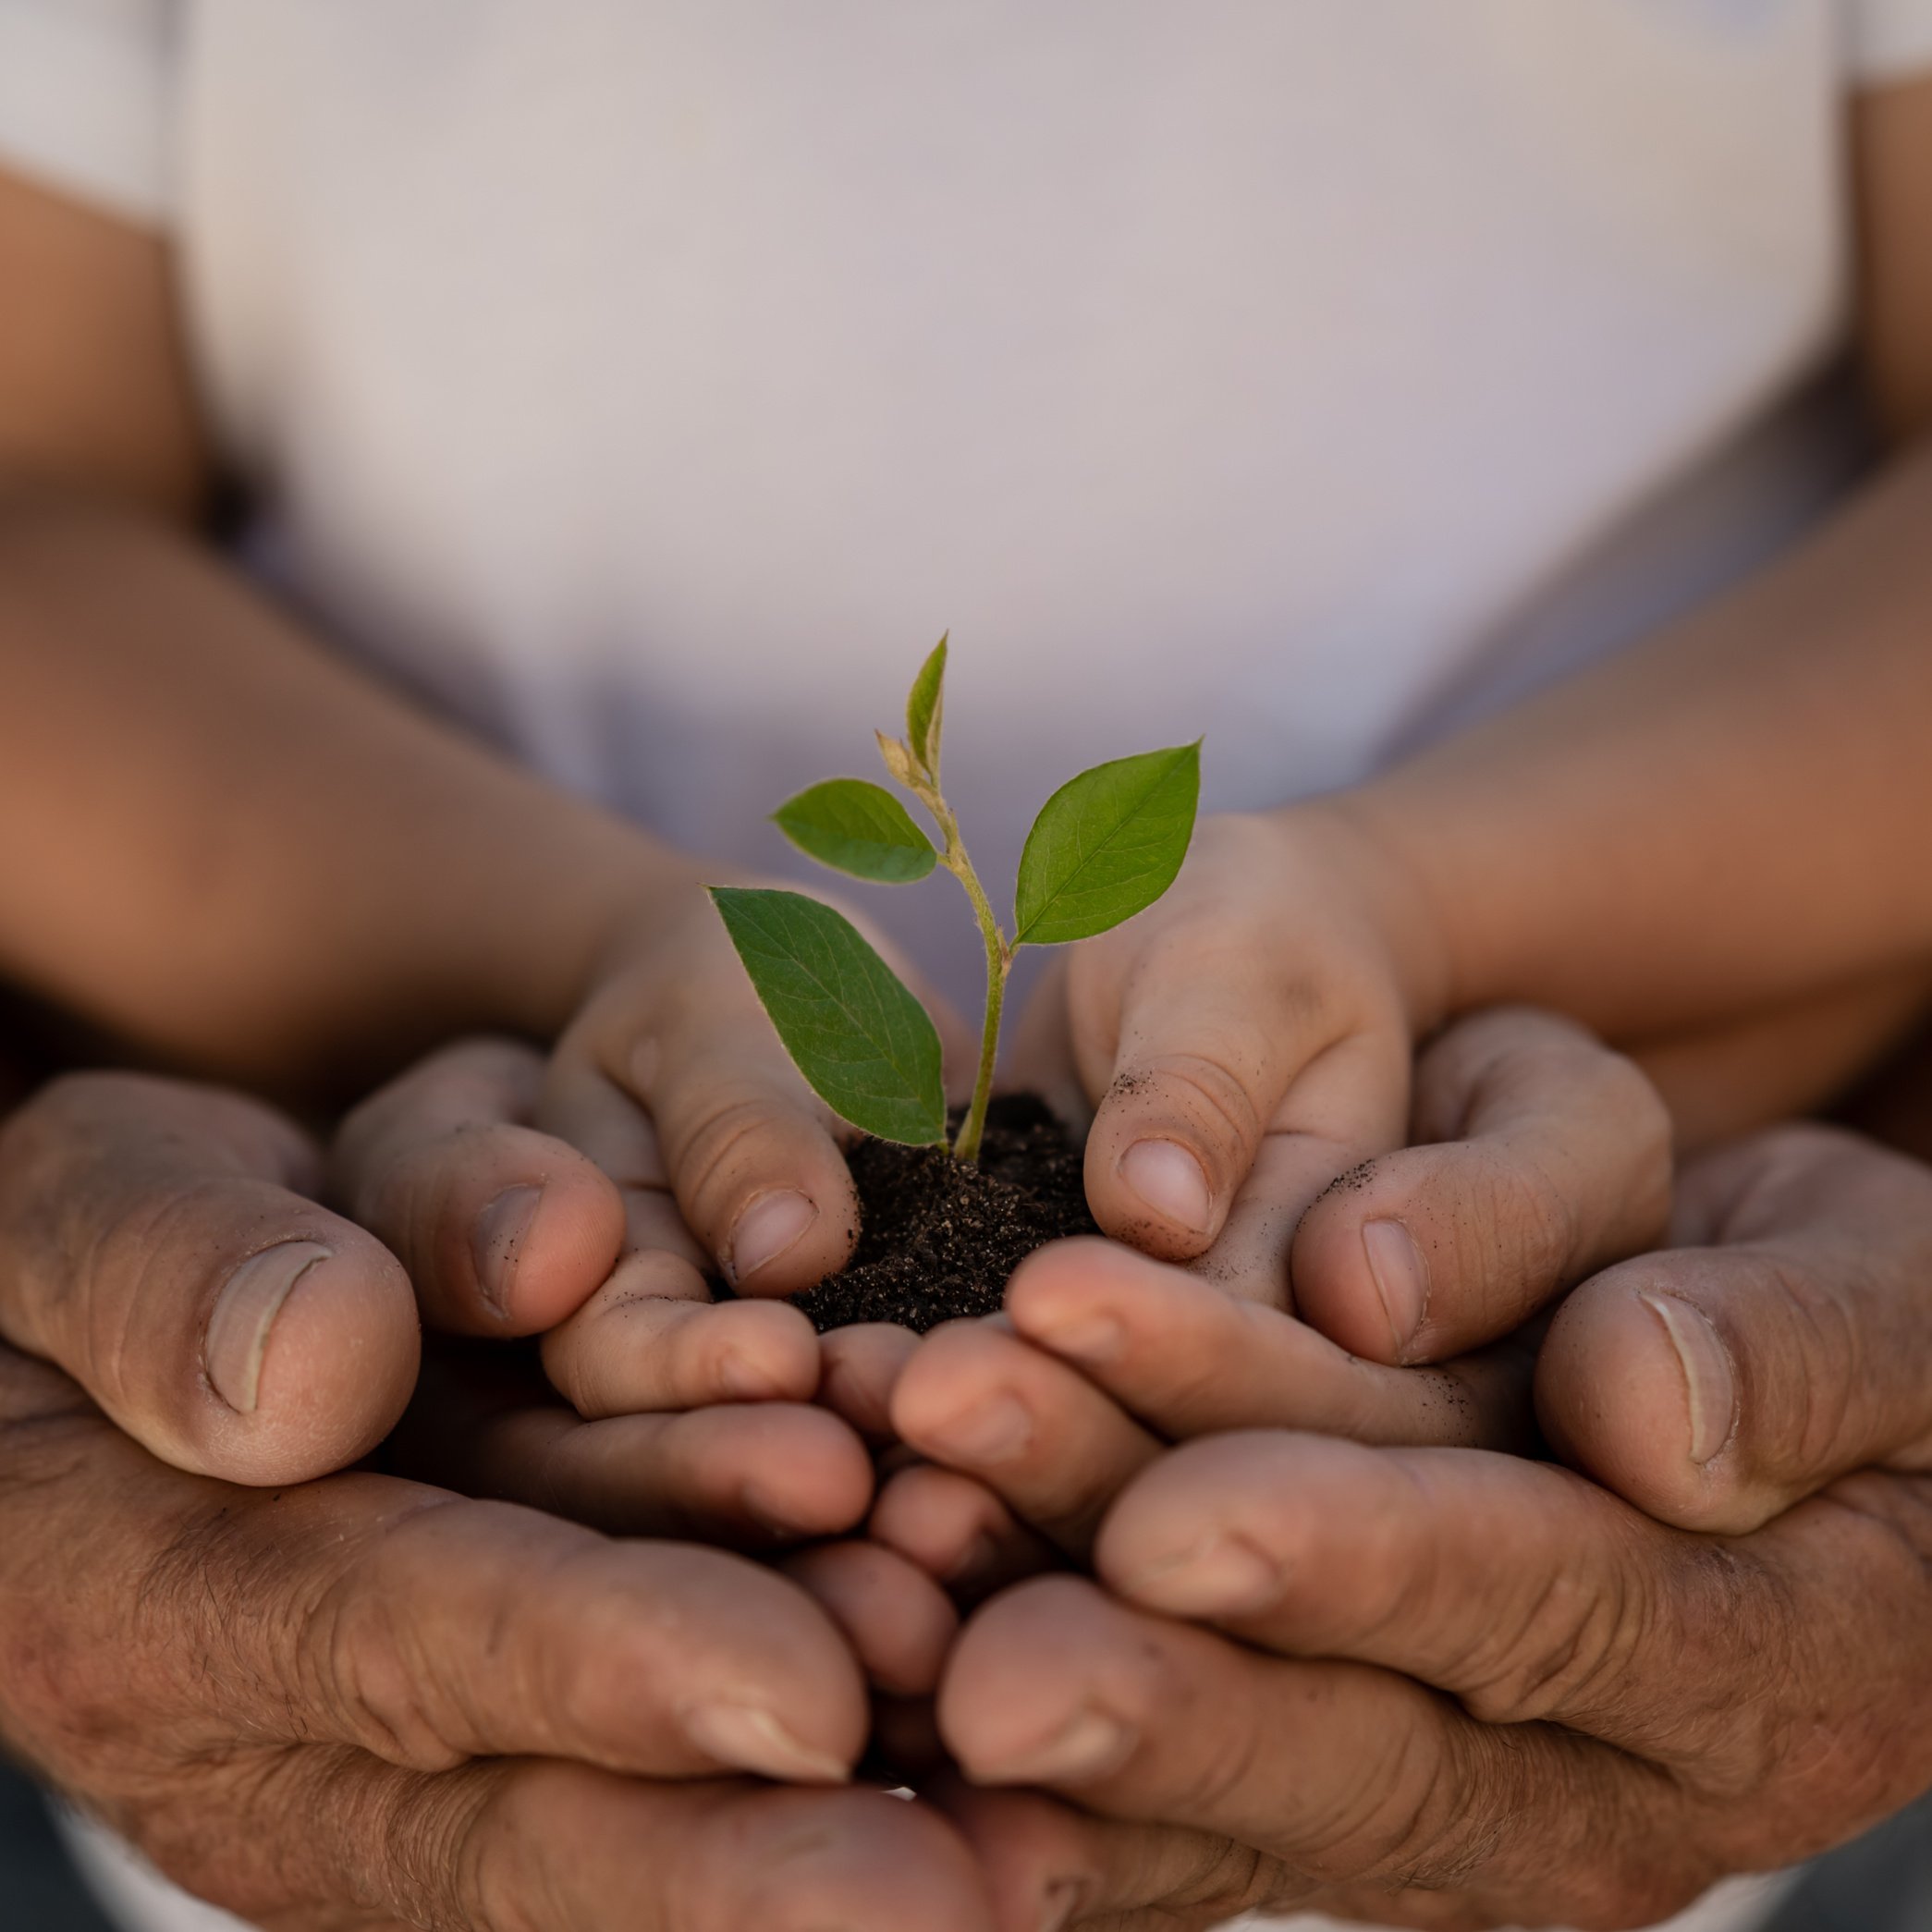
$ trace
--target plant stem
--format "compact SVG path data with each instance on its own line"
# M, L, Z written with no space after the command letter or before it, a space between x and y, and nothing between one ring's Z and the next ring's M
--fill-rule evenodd
M1005 987L1014 956L961 840L954 815L936 789L936 780L931 787L922 784L914 788L938 824L946 840L940 862L960 881L972 905L986 953L986 994L980 1058L971 1104L950 1150L956 1158L971 1161L978 1159L997 1054Z

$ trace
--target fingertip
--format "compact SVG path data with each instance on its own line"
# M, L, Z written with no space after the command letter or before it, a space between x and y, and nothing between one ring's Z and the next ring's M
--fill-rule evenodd
M1431 1253L1437 1242L1433 1230L1418 1238L1425 1220L1406 1211L1431 1171L1436 1149L1414 1149L1380 1160L1362 1163L1336 1178L1305 1211L1294 1231L1290 1265L1296 1314L1327 1338L1359 1357L1394 1366L1418 1358L1416 1345L1430 1314L1435 1281Z
M414 1387L420 1358L420 1329L412 1288L397 1261L364 1231L339 1221L312 1240L290 1241L251 1255L232 1271L216 1300L204 1339L204 1364L216 1410L206 1448L205 1472L253 1486L306 1481L342 1468L366 1454L394 1428Z
M1102 1104L1087 1143L1083 1175L1091 1211L1106 1234L1161 1259L1184 1262L1207 1251L1225 1220L1232 1187L1209 1179L1217 1164L1196 1144L1170 1131L1110 1116L1112 1094Z
M920 1346L920 1338L909 1329L890 1323L864 1323L836 1329L817 1339L821 1364L818 1400L867 1438L880 1443L893 1439L890 1408L893 1390L904 1367Z
M1008 1284L1005 1309L1016 1331L1025 1339L1087 1368L1104 1368L1119 1359L1128 1349L1135 1302L1146 1296L1192 1288L1193 1277L1179 1275L1172 1266L1112 1241L1075 1237L1037 1250L1021 1264Z
M783 1569L825 1609L851 1643L874 1687L898 1698L922 1696L934 1691L959 1623L958 1614L935 1580L905 1558L874 1542L855 1540L822 1545L784 1560Z
M1641 1262L1608 1270L1576 1290L1557 1313L1539 1355L1535 1381L1536 1410L1544 1434L1559 1456L1656 1519L1686 1528L1736 1533L1755 1528L1780 1505L1756 1494L1734 1454L1741 1414L1737 1366L1713 1324L1676 1283L1667 1283Z
M789 1062L770 1066L761 1048L755 1066L725 1069L699 1060L653 1087L651 1098L667 1175L685 1221L738 1295L780 1298L810 1288L847 1263L859 1236L860 1205L852 1176L822 1106L809 1095Z
M548 1135L520 1127L491 1129L499 1143L491 1148L487 1194L476 1206L468 1230L470 1268L480 1301L475 1326L486 1332L520 1335L550 1329L577 1311L609 1276L622 1252L627 1233L627 1214L621 1190L590 1159ZM483 1184L465 1189L461 1175L452 1176L452 1201L483 1192ZM446 1150L451 1161L462 1158L460 1142ZM448 1274L460 1279L460 1266L446 1265Z
M742 1295L780 1295L796 1291L791 1284L799 1275L818 1266L815 1257L823 1244L817 1237L824 1212L817 1199L799 1189L784 1186L755 1194L734 1216L720 1258L728 1281Z

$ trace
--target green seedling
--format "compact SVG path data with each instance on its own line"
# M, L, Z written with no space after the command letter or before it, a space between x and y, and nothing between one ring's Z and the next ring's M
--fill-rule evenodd
M878 883L911 884L942 866L958 877L972 907L985 952L986 995L980 1058L971 1104L949 1151L963 1161L978 1158L995 1069L1006 986L1019 948L1072 942L1107 931L1155 902L1176 878L1189 846L1199 798L1199 741L1109 762L1078 775L1051 796L1030 829L1019 868L1011 937L1002 927L968 853L939 779L948 641L943 638L923 665L909 694L903 740L875 733L887 773L926 810L941 836L936 846L891 791L868 780L840 777L812 786L779 808L773 820L798 849L837 871ZM816 899L790 891L715 887L710 894L779 1037L813 1090L841 1118L870 1135L911 1145L946 1144L947 1119L938 1035L923 1006L846 918Z

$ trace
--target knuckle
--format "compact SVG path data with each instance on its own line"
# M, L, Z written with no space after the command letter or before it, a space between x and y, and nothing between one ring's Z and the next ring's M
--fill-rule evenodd
M519 1776L508 1767L488 1767L488 1781L456 1816L428 1817L414 1856L422 1870L418 1887L426 1904L446 1897L457 1905L456 1923L467 1932L556 1932L577 1922L561 1892L556 1862L543 1853L544 1834L531 1812L543 1809L542 1800L554 1784L563 1781L554 1767Z
M777 1135L781 1105L771 1093L727 1086L711 1096L666 1142L666 1151L679 1204L700 1229L721 1219L749 1192L769 1182L780 1160L790 1154Z
M1623 1684L1630 1658L1652 1638L1649 1597L1629 1587L1621 1564L1604 1576L1588 1577L1558 1568L1512 1616L1499 1619L1475 1641L1478 1647L1467 1662L1472 1677L1462 1700L1473 1718L1491 1723L1532 1722L1559 1712L1573 1718L1601 1706Z
M469 1755L463 1741L452 1734L462 1719L444 1707L442 1661L423 1642L424 1632L405 1608L410 1593L395 1585L411 1562L410 1545L436 1512L458 1504L439 1498L385 1522L359 1539L308 1604L298 1606L291 1642L306 1697L365 1750L390 1763L427 1771L450 1769Z

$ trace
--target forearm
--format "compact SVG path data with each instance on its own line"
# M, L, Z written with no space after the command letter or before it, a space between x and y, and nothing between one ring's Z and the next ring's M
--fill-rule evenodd
M67 1007L142 1051L213 1073L278 1084L339 1087L361 1082L434 1036L483 1026L548 1033L569 1012L610 914L682 867L632 829L542 785L337 663L188 539L132 515L43 496L0 504L0 974Z
M1715 1026L1628 1045L1628 1050L1661 1094L1671 1114L1676 1149L1681 1156L1790 1118L1833 1107L1887 1056L1932 1006L1932 971L1917 968Z
M1932 883L1925 865L1932 818L1932 458L1924 449L1896 464L1821 536L1742 590L1652 642L1398 769L1337 805L1394 857L1418 896L1429 934L1420 1004L1449 1011L1509 998L1565 1009L1621 1042L1666 1033L1932 961Z

